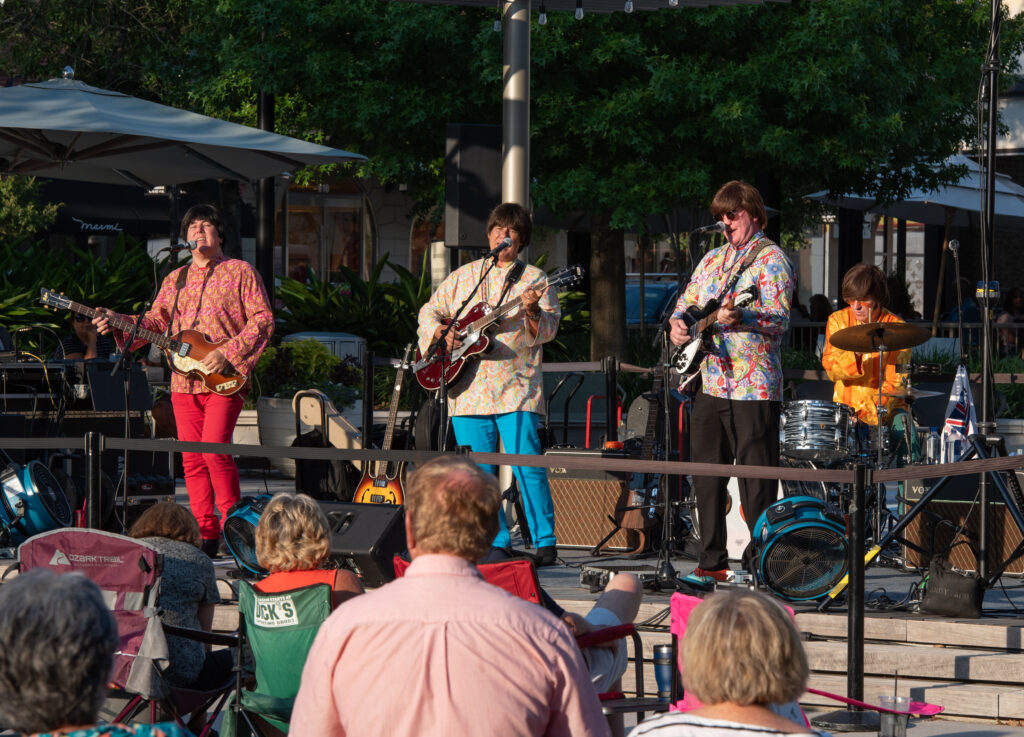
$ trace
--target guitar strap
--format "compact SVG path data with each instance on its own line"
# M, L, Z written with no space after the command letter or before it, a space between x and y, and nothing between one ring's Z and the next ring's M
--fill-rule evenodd
M178 314L178 304L180 295L187 282L188 272L191 264L187 264L179 273L175 285L176 290L169 323L165 333L170 336L175 314ZM214 270L214 263L211 262L207 267L197 302L195 315L190 329L195 329L199 321L201 305L205 290Z
M510 290L520 279L525 268L525 263L521 261L517 260L510 268L506 276L502 291L500 295L497 304L493 306L496 308L500 306L508 294Z
M739 268L719 296L718 301L721 302L723 297L734 289L740 278L745 271L754 261L760 253L768 247L771 243L766 237L757 247L753 248L742 261Z
M168 324L164 334L170 336L172 333L172 327L176 313L177 315L179 297L187 282L188 271L191 264L187 264L178 274L175 285L176 290Z

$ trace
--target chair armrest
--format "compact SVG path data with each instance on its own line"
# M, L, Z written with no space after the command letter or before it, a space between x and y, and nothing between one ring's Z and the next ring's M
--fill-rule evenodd
M596 646L606 644L622 638L631 636L636 632L634 624L628 623L603 628L591 631L577 637L576 639L577 645L581 648Z
M219 645L227 647L237 647L239 643L239 639L237 635L217 633L196 629L180 627L164 624L163 629L165 634L170 635L177 636L211 645Z

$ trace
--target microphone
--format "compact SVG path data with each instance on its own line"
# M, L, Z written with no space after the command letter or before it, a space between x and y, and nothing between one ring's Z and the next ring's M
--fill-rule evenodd
M492 258L497 259L498 255L502 251L507 247L513 245L513 240L509 237L505 237L502 241L498 246L491 250L485 258Z
M184 250L194 251L198 245L196 239L184 242L180 242L167 248L170 252L175 253Z
M710 225L704 226L691 231L691 234L706 233L708 232L721 233L725 232L726 228L724 221L719 221Z

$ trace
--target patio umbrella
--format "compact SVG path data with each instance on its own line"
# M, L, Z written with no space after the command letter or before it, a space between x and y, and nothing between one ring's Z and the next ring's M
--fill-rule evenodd
M983 207L982 195L985 185L983 173L977 163L968 157L958 154L947 159L947 164L967 167L967 173L954 183L929 191L915 190L902 200L886 205L879 205L873 197L857 194L830 197L827 192L817 192L806 196L806 198L839 207L873 212L905 220L945 226L937 292L933 316L932 334L937 335L943 283L952 226L970 226L972 214L980 215ZM1005 175L997 173L995 177L995 220L998 225L1012 230L1024 230L1024 188Z
M0 172L101 183L132 183L140 186L171 185L210 178L251 180L278 175L304 166L364 160L363 156L136 98L66 78L0 88Z
M946 165L966 166L969 171L957 181L932 191L914 190L901 200L887 205L879 205L872 195L848 194L833 198L825 191L808 194L806 198L837 207L873 212L902 219L929 224L947 224L958 227L970 226L970 213L980 213L982 207L981 194L984 188L983 174L975 161L958 153L947 160ZM1024 229L1024 188L1011 180L1008 176L996 173L995 208L997 221L1001 226L1016 229Z

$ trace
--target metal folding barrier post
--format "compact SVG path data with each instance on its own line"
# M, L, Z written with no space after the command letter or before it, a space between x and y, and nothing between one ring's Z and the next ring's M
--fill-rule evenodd
M865 567L864 558L865 490L869 481L866 466L858 463L854 469L854 485L849 510L849 538L848 559L849 585L847 589L848 624L848 660L847 695L849 699L863 700L864 663L864 573ZM878 731L879 717L877 713L850 706L813 718L814 724L836 732L859 731Z
M94 431L90 431L85 434L85 453L87 485L86 526L91 529L99 529L102 523L101 510L102 499L101 486L101 474L102 434Z

